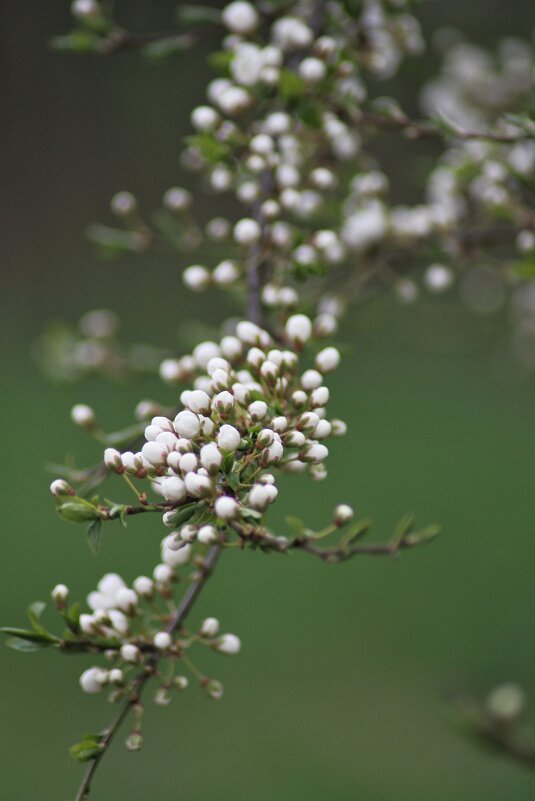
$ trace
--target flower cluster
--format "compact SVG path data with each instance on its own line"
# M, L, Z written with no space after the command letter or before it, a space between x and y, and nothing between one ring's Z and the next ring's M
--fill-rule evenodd
M326 411L330 392L323 379L339 365L340 352L331 345L318 351L311 366L301 372L299 356L313 336L313 323L307 316L298 314L288 317L282 343L276 343L270 333L249 321L238 322L235 335L227 335L218 342L201 342L190 356L162 362L161 373L168 380L193 379L193 389L184 390L179 397L182 407L173 418L156 415L144 431L145 441L139 452L105 449L104 462L114 472L149 481L152 489L174 507L164 512L164 524L173 528L185 509L191 512L189 522L167 538L167 560L174 565L188 552L189 544L198 539L205 546L218 538L217 526L235 525L241 530L240 523L251 518L259 521L278 493L272 468L290 472L308 472L315 479L325 478L328 449L323 442L331 435L345 434L346 426L341 420L327 420Z

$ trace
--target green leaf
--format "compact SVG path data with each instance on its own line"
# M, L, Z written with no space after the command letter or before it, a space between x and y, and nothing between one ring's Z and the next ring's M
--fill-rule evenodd
M181 4L176 11L178 21L188 25L207 24L220 24L221 20L221 12L213 7L201 5Z
M257 510L252 509L248 508L243 508L241 511L241 517L245 520L249 520L255 522L262 519L263 513Z
M72 758L79 762L86 762L94 759L99 756L102 750L101 743L102 737L98 734L86 734L81 741L71 746L69 752Z
M211 54L208 60L213 70L221 74L229 75L230 71L230 67L233 57L232 51L219 51Z
M87 537L90 548L96 555L99 551L101 542L101 531L102 523L100 519L96 519L89 524L87 528Z
M100 520L102 513L93 503L79 496L68 496L59 500L56 508L61 517L70 522L83 522Z
M285 519L287 523L297 537L303 536L305 529L305 525L303 521L299 518L294 516L287 516Z
M10 637L5 642L6 646L14 650L28 653L37 651L46 647L51 643L46 643L37 641L33 641L17 637Z
M98 247L102 255L110 257L117 256L126 253L137 253L142 252L147 249L149 242L146 235L138 231L128 231L114 228L97 223L90 226L87 230L87 235L90 241Z
M283 69L280 74L279 85L279 90L283 100L290 102L304 95L306 85L302 78L294 72L288 69Z
M17 640L25 641L41 647L57 642L57 638L45 631L47 630L40 631L10 627L0 627L0 633L7 635ZM5 642L11 647L17 647L8 640Z
M145 45L142 50L143 56L153 63L160 63L173 56L189 49L194 45L195 39L188 35L175 35L153 41Z
M194 502L174 510L172 519L173 523L173 526L179 526L190 520L197 510L198 506L198 502Z
M86 53L97 52L100 42L100 37L88 30L76 30L68 34L61 36L54 37L49 44L52 49L59 52L76 53Z
M81 611L81 606L79 602L75 602L69 609L64 611L64 618L67 625L71 632L78 635L80 629L79 624L80 615Z
M423 545L433 540L440 532L440 527L437 525L431 525L417 532L411 532L406 535L404 539L405 543L410 546Z
M231 151L228 144L217 140L214 136L208 133L204 133L188 137L186 141L191 146L198 149L203 159L212 164L216 164L228 159Z
M35 632L36 632L48 642L54 642L58 639L46 629L40 622L40 618L46 606L45 602L38 601L33 603L32 603L28 610L28 617L32 625Z

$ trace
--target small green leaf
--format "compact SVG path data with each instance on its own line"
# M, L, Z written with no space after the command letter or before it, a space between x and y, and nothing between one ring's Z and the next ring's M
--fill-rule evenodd
M66 499L61 499L57 505L56 508L61 517L70 522L83 522L99 520L102 516L102 512L91 502L79 496L67 496Z
M71 746L69 752L72 758L79 762L86 762L94 759L99 756L102 750L101 741L101 735L86 734L81 741Z
M156 40L145 45L142 50L143 56L153 63L160 63L175 55L191 48L194 44L195 40L192 36L186 35L174 35L168 37Z
M64 611L64 618L67 625L71 632L78 635L80 629L79 624L81 609L80 603L76 601L69 609Z
M49 643L28 640L17 637L10 637L5 642L6 646L14 650L27 653L34 652L46 647Z
M178 8L176 13L179 21L188 25L207 24L219 24L221 21L221 12L213 7L201 5L181 4Z
M93 553L97 554L100 548L101 540L101 531L102 523L100 519L95 519L88 525L87 530L87 537L89 545Z
M241 515L244 520L258 521L262 519L263 513L257 510L248 508L243 508L241 511Z
M285 519L287 523L293 531L297 537L303 536L305 528L305 524L300 518L293 516L287 516Z

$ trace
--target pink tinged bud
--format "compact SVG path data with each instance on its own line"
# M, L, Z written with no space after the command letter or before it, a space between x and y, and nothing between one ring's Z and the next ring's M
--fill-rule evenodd
M113 448L107 448L104 453L104 462L106 466L110 470L119 474L125 471L122 462L121 455L119 451Z
M230 392L226 391L222 391L215 396L212 401L213 406L220 414L225 415L230 414L233 409L234 405L234 397Z
M68 482L62 479L56 479L51 483L50 487L50 491L52 495L56 497L60 497L66 495L71 495L75 494L74 490L68 483Z
M354 512L351 506L344 504L340 504L335 508L334 513L334 521L337 526L341 526L349 522L354 516Z

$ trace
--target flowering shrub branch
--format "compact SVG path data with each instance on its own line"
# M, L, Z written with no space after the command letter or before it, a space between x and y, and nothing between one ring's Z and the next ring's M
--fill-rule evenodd
M70 600L67 586L59 583L51 593L66 630L58 637L41 624L42 603L30 607L31 629L3 628L11 646L22 651L50 647L64 653L84 652L108 661L85 669L79 683L87 694L110 690L110 700L122 706L116 721L100 733L87 736L70 751L77 760L90 763L75 800L87 799L95 773L122 722L133 712L135 726L126 743L131 750L141 747L142 692L150 680L160 683L154 701L168 705L173 691L186 689L188 672L213 700L222 697L221 682L204 675L189 656L205 646L227 656L238 653L241 641L211 617L189 630L186 619L224 550L246 548L283 554L301 551L332 564L360 555L393 556L433 540L436 526L415 530L412 518L403 518L390 540L377 544L360 542L371 526L367 520L353 521L353 508L340 503L325 528L315 531L296 518L289 518L290 535L272 532L267 513L278 496L277 473L304 473L317 482L327 477L328 440L346 434L347 424L330 414L329 375L338 368L342 356L332 341L345 310L388 288L404 303L413 303L422 288L432 294L446 293L459 281L463 297L477 310L490 311L512 287L521 326L535 316L531 278L535 275L535 227L529 187L535 175L535 127L524 110L535 89L534 77L517 53L504 54L499 68L470 52L445 53L443 74L423 90L424 120L411 120L392 98L368 98L367 76L388 81L405 57L420 53L424 43L408 3L383 0L322 2L274 0L256 4L236 0L220 11L202 6L182 7L182 23L223 26L223 48L211 58L218 75L207 87L207 102L191 111L192 134L182 154L182 166L200 174L205 191L231 195L245 210L236 220L221 216L204 222L189 190L173 186L165 192L161 210L148 222L131 192L118 192L110 208L123 227L95 224L88 234L105 254L141 253L157 245L196 257L181 273L185 287L196 293L211 288L232 291L242 299L243 320L225 322L222 333L199 343L188 354L120 343L116 317L105 309L87 313L77 331L56 328L40 342L41 361L55 374L70 380L91 371L116 379L156 370L167 385L180 388L172 406L144 400L135 408L136 423L107 434L88 405L76 404L71 418L105 448L103 460L87 470L55 465L51 491L60 517L86 526L90 545L98 551L104 523L152 513L160 514L166 530L157 567L128 585L118 573L106 574L87 598L89 612ZM116 25L104 2L73 0L74 31L54 43L63 50L109 53L137 46L158 58L193 44L193 33L133 34ZM414 207L389 202L389 179L366 146L386 129L412 139L437 138L445 147L428 178L423 201ZM110 475L137 498L135 503L92 495ZM478 64L468 84L458 64L462 57ZM489 267L473 271L473 260L484 251ZM488 84L499 90L500 104L489 103Z

